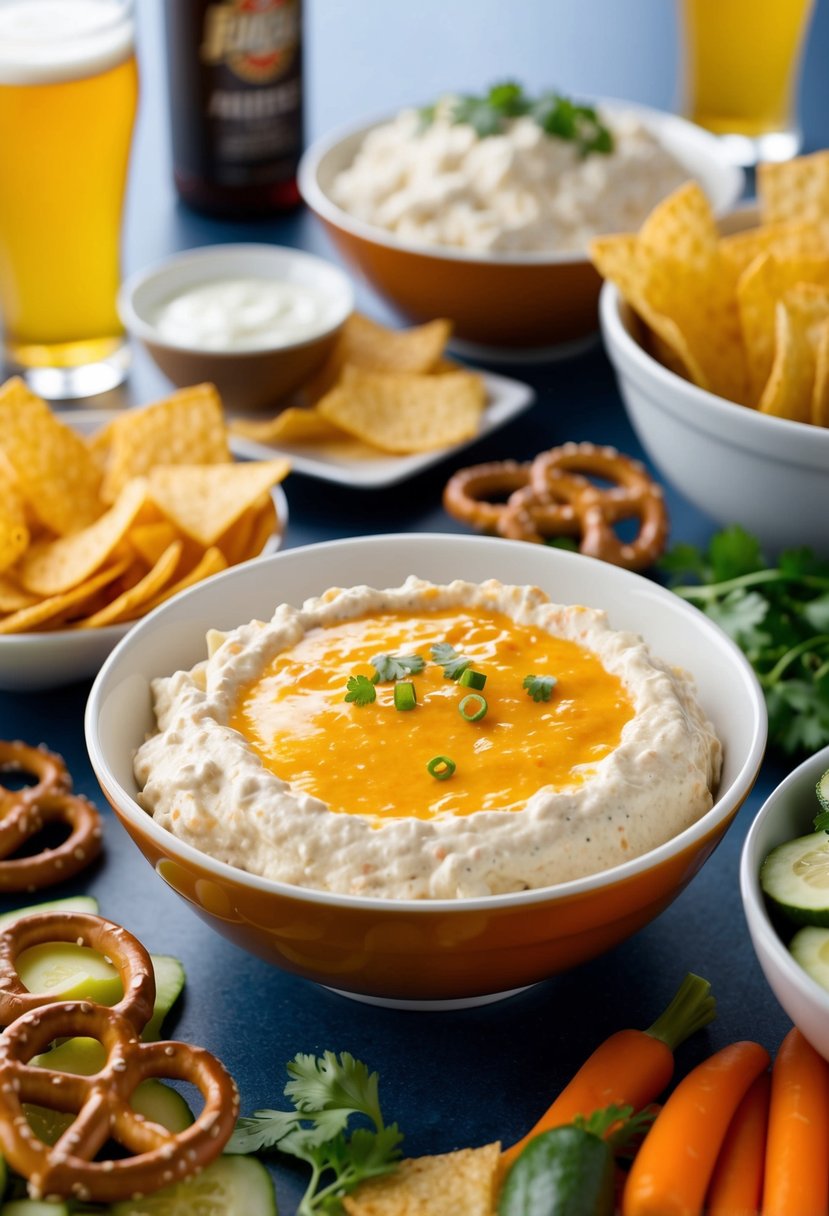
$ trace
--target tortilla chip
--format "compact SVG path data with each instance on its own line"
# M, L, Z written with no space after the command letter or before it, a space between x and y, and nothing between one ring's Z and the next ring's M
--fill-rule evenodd
M215 547L210 547L205 551L197 565L186 575L175 583L167 587L155 597L144 605L142 609L142 615L149 613L161 604L180 592L227 568L228 564L220 550Z
M230 423L231 432L264 444L291 444L316 443L343 438L343 432L325 419L316 409L310 408L306 409L291 407L284 410L273 419L263 421L235 420Z
M32 393L20 378L14 377L0 387L0 450L16 476L19 493L36 517L55 534L64 535L89 524L101 514L103 508L99 498L100 473L82 438L55 416L46 403Z
M238 558L237 562L247 561L259 556L262 552L267 542L276 534L280 533L280 524L275 503L270 496L255 518L247 550Z
M82 629L102 627L126 621L142 614L146 606L174 576L181 557L183 545L180 540L175 540L165 551L153 567L136 583L89 617L76 622L76 627Z
M500 1144L496 1143L476 1149L464 1149L442 1155L403 1160L394 1172L365 1182L342 1200L347 1216L491 1216L495 1212L500 1163Z
M355 312L348 318L340 332L334 349L321 370L306 387L304 395L309 404L315 403L336 384L343 368L348 365L365 370L428 373L439 363L452 329L451 321L439 319L404 330L391 329L373 321L360 313Z
M16 478L10 469L0 462L0 572L7 570L25 550L29 543L30 535L26 522L26 514L23 500L19 492Z
M207 465L230 462L232 458L228 448L221 402L213 384L203 384L175 392L168 398L141 409L130 410L112 424L109 455L101 492L105 503L114 501L126 483L133 477L142 476L158 465L194 464Z
M101 588L117 579L124 569L124 564L115 564L64 593L47 597L27 607L22 608L0 619L0 635L15 634L32 631L45 624L54 627L62 622L69 611L89 601Z
M742 330L748 357L750 403L757 403L769 378L774 357L775 341L775 306L786 292L798 288L800 284L813 285L823 293L829 284L829 257L800 257L781 260L771 254L763 253L756 258L740 277L737 287L737 296Z
M485 388L480 376L466 372L458 372L437 377L400 373L379 373L347 368L339 386L326 395L318 405L318 412L341 429L382 450L400 454L435 450L476 436L485 402Z
M17 570L20 583L25 590L41 596L53 596L69 590L87 580L101 567L127 534L147 495L147 485L145 479L135 479L127 484L113 507L86 528L55 540L36 541L20 559Z
M38 602L38 598L20 588L10 575L0 575L0 615L12 613L33 605Z
M776 348L771 374L759 402L760 412L800 422L809 422L811 417L811 403L816 371L816 351L809 337L807 319L796 309L781 301L776 306Z
M792 259L825 256L829 245L829 219L821 225L800 223L771 225L749 229L721 238L719 247L724 266L735 284L740 276L761 253L768 253L782 261Z
M821 151L813 154L778 163L762 163L757 168L757 190L763 224L793 221L817 223L829 217L829 151Z
M129 543L150 567L154 566L161 556L177 538L178 534L175 528L167 519L153 522L136 524L130 530L127 537Z
M290 469L290 463L282 458L269 461L207 466L199 465L158 466L151 471L148 478L148 494L163 513L178 529L205 547L213 545L257 499L285 477Z
M819 328L815 337L816 365L811 407L811 421L814 425L829 427L829 321L825 321Z

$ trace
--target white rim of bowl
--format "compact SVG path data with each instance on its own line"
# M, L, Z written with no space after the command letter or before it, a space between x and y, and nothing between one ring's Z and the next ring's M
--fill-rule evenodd
M808 976L801 966L797 963L778 935L768 913L760 885L759 872L763 859L755 857L757 839L766 821L774 811L774 804L780 794L804 779L805 772L820 760L820 773L829 767L829 745L799 764L772 792L758 811L750 827L742 848L739 875L740 888L745 917L749 927L762 934L766 946L779 966L783 968L787 979L798 991L801 996L813 1003L817 1000L829 1014L829 993Z
M670 370L649 354L629 332L621 317L622 296L615 283L605 280L600 293L599 308L601 325L606 347L612 361L623 357L640 376L653 380L665 390L661 398L662 407L671 412L681 412L684 422L694 427L694 411L707 411L713 425L695 428L708 433L716 429L719 421L734 422L744 430L744 436L756 437L762 454L769 454L769 441L786 435L790 440L796 437L800 445L796 458L823 470L827 469L827 457L819 451L824 443L829 455L829 429L761 413L757 410L728 400L699 387ZM689 408L676 411L665 405L668 393L679 394L686 398Z
M169 256L128 277L119 289L116 304L120 320L130 335L142 341L173 350L220 359L243 359L298 349L316 342L336 331L353 311L355 306L354 286L341 266L295 247L253 242L234 242L200 247ZM307 338L275 347L265 346L240 350L217 350L189 345L162 337L154 326L136 311L133 301L136 292L152 279L164 279L178 268L213 259L230 261L238 254L258 254L265 258L276 256L319 268L338 279L343 296L343 307L335 314L334 319Z
M498 266L529 265L543 266L590 262L587 253L578 251L546 252L493 252L488 254L441 245L431 246L403 240L388 231L352 216L332 200L319 183L318 172L322 159L346 139L368 134L370 130L394 118L395 114L386 113L370 119L342 126L313 142L301 156L297 177L300 193L308 206L324 220L363 240L392 249L428 257ZM600 97L587 103L610 110L622 110L636 114L654 125L663 124L685 133L708 151L712 161L729 181L731 200L726 209L735 203L744 189L745 173L727 159L718 137L676 114L620 99Z
M396 910L422 915L453 910L480 911L545 903L598 890L632 878L672 857L711 833L737 809L755 781L766 749L767 719L762 691L751 665L733 641L703 613L659 585L630 572L612 567L622 577L644 581L658 598L665 597L681 615L691 618L729 652L741 671L752 696L752 743L745 761L728 788L709 811L683 832L642 856L608 870L544 888L464 899L403 900L342 894L306 888L255 875L215 859L174 836L151 817L114 777L98 745L96 725L103 683L131 639L124 638L105 661L90 691L84 722L86 744L91 763L104 792L118 790L119 813L136 822L164 854L179 854L183 859L223 878L259 891L318 904L388 912ZM289 553L359 546L367 541L403 543L416 539L427 544L449 539L475 545L491 543L491 538L429 533L404 533L330 541L284 551L262 561L276 563ZM599 561L582 555L550 549L550 560L567 563ZM164 613L164 604L134 625L138 631ZM198 585L176 596L177 605L200 589ZM524 541L498 541L499 546L523 547ZM211 582L234 576L232 569L214 576Z

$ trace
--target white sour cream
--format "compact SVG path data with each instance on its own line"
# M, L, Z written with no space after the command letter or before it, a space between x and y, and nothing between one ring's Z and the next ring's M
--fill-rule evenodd
M202 283L178 294L161 306L154 319L154 327L165 341L190 348L228 352L286 346L311 338L330 327L337 306L320 292L305 285L253 277L237 277Z

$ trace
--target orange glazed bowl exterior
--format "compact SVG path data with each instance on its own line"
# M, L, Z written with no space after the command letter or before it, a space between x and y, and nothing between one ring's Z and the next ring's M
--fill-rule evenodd
M532 984L604 952L646 924L678 895L711 853L754 783L766 739L766 713L761 691L745 658L711 620L666 590L637 575L582 556L550 548L492 538L424 534L365 537L298 548L224 573L173 599L136 625L107 661L93 686L86 713L86 739L95 773L117 816L157 873L213 927L245 949L306 978L367 999L408 1003L472 1001ZM203 636L210 627L226 631L252 616L268 620L279 601L297 604L333 585L398 586L410 573L441 584L460 578L478 582L494 576L506 583L538 585L557 601L607 609L613 627L642 634L656 655L694 673L701 701L724 745L724 770L713 809L674 839L609 871L543 889L473 899L404 901L331 894L257 877L213 859L177 839L140 807L132 767L133 753L154 726L149 681L199 662L207 654Z
M317 214L345 259L362 273L380 295L410 321L420 322L443 316L453 320L455 339L496 349L508 357L585 340L597 329L597 302L601 282L586 253L478 252L458 248L415 245L351 215L331 200L330 189L335 176L352 162L364 136L384 119L358 125L320 139L305 152L299 168L299 186L305 202ZM656 133L666 148L700 181L718 213L729 208L740 195L744 179L741 171L728 163L715 136L674 115L619 101L600 101L603 110L633 112Z

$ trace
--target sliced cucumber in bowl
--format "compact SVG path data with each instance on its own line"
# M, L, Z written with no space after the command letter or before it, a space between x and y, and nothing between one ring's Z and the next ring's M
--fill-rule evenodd
M760 884L765 895L772 905L791 921L798 924L829 926L829 835L822 830L782 843L765 858L760 873Z
M110 1216L196 1216L265 1216L277 1216L276 1198L272 1180L268 1172L260 1162L249 1156L222 1156L210 1164L199 1175L138 1200L129 1200L111 1205Z
M829 993L829 928L809 925L802 928L796 933L789 944L789 950L795 960L806 973L825 990Z

